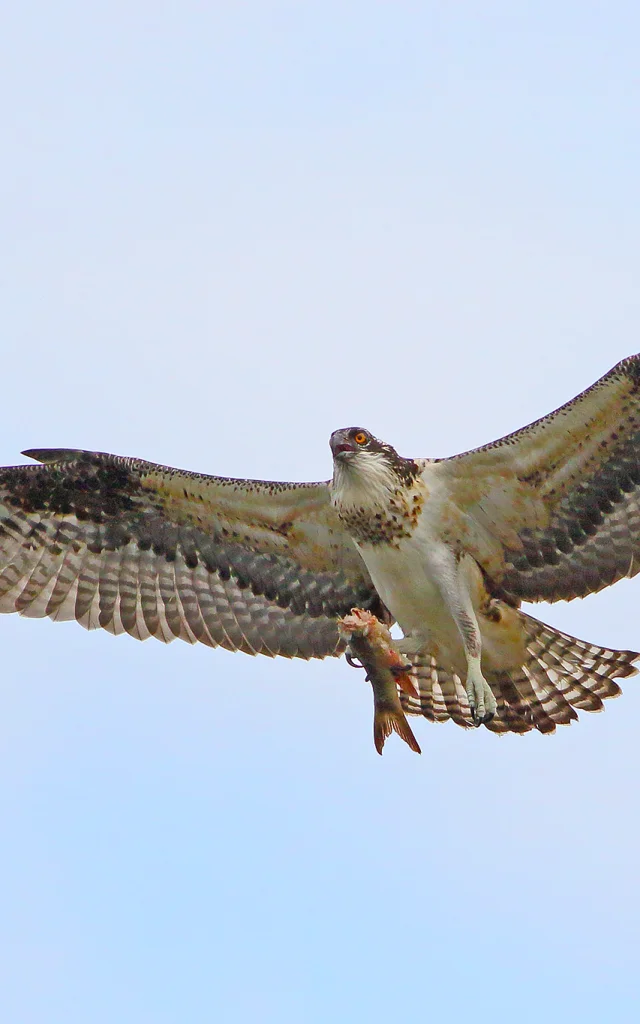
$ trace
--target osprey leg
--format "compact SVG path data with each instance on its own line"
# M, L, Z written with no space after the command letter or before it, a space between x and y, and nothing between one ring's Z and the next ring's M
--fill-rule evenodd
M462 640L467 664L466 691L474 723L478 726L491 720L496 713L497 703L491 688L483 676L481 666L481 656L482 646L481 635L472 600L469 574L466 561L467 555L459 559L449 547L444 546L431 553L442 596L454 620Z

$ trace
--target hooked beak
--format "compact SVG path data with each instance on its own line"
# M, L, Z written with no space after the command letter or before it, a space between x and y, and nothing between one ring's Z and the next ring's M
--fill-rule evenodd
M330 438L330 446L334 458L344 458L357 450L355 443L349 438L347 430L341 429L333 432Z

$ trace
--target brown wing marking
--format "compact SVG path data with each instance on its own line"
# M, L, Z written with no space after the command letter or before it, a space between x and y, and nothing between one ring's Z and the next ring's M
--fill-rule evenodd
M532 601L570 599L600 590L623 577L635 575L640 570L640 355L623 360L590 388L552 414L490 445L428 466L426 472L442 478L460 515L467 546L497 586L508 595Z
M77 620L87 628L101 627L115 634L125 632L141 640L153 636L167 643L175 638L252 653L320 658L343 651L335 621L356 605L385 614L362 561L333 516L326 485L286 485L208 477L98 453L37 451L44 465L0 469L0 611Z

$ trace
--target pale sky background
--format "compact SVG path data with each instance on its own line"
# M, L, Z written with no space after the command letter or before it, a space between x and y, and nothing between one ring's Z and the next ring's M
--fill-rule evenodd
M278 479L325 479L332 471L327 436L338 426L362 423L409 455L447 455L493 439L560 405L640 346L640 9L636 3L464 2L154 3L22 3L0 10L2 411L0 463L16 463L31 446L89 447L204 471ZM8 1024L319 1024L356 1021L629 1022L639 1020L640 682L629 680L622 698L555 736L504 737L415 721L422 758L392 737L380 759L373 748L371 688L342 662L292 663L95 633L15 616L0 620L0 1018ZM640 649L639 580L580 603L537 609L538 616L596 643Z

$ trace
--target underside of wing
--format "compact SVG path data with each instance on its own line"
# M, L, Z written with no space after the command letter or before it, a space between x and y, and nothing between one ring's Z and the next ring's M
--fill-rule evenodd
M335 621L356 605L385 614L362 561L331 510L327 484L292 484L228 479L185 472L137 460L98 453L63 450L34 450L25 453L45 464L0 469L0 611L78 621L86 627L168 642L176 638L253 653L309 658L339 654L343 649Z
M552 601L586 596L640 570L640 355L622 361L590 388L553 413L515 433L482 448L431 464L427 471L442 479L460 514L469 549L501 592L517 599Z

